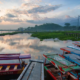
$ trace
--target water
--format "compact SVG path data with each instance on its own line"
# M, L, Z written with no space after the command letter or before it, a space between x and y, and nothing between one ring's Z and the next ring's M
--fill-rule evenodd
M0 34L5 33L11 33L15 31L0 31Z
M42 54L49 53L57 53L61 54L63 52L59 49L62 47L65 47L70 45L71 46L72 45L72 41L68 40L70 41L64 41L56 40L56 41L52 39L46 39L42 41L41 41L37 38L31 37L31 34L24 33L24 34L9 35L4 36L0 36L0 53L5 53L3 54L10 53L16 53L14 54L19 53L25 54L23 53L30 54L31 54L32 59L34 56L37 60L38 56L42 56ZM8 63L6 62L11 63L13 62L14 63L18 62L18 60L9 60L7 61L0 61L0 63Z

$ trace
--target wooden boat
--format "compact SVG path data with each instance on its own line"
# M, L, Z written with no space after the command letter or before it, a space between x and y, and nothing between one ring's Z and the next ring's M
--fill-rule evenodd
M25 62L23 60L21 64L21 62L19 63L13 63L9 64L11 63L5 64L0 64L0 76L4 75L8 75L11 76L9 75L19 74L23 71L24 67L28 64L23 63ZM21 54L17 53L19 54L0 54L0 60L14 60L18 59L19 61L23 59L30 59L31 57L31 55L29 54Z
M64 58L80 66L80 57L78 55L72 54L65 54L63 55L62 56L66 57Z
M80 42L74 42L73 44L78 47L80 47Z
M63 49L63 55L62 56L66 57L64 58L70 61L75 63L80 66L80 57L78 56L80 51L77 47L76 49L75 46L66 46L69 48L61 48L62 51ZM73 50L75 52L72 52ZM70 50L71 52L69 52ZM77 52L78 50L78 54ZM71 55L71 53L72 53L72 54ZM75 55L76 54L78 55Z
M80 75L80 66L77 65L72 63L64 58L63 56L56 54L44 54L42 55L46 58L45 59L44 67L47 72L47 73L53 78L49 80L79 80L80 78L79 79ZM47 61L46 60L50 61L46 64ZM55 73L56 73L56 74L55 75Z
M64 47L59 49L63 50L63 56L65 52L66 55L67 54L74 54L80 56L80 50L75 49L67 47Z
M70 48L77 50L80 50L80 47L74 46L68 46L66 47Z

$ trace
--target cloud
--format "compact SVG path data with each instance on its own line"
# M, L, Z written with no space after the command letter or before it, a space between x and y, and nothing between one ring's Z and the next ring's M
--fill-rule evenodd
M76 25L77 23L77 17L74 18L69 16L69 15L65 16L61 19L59 18L46 18L48 17L43 18L40 20L27 20L27 22L35 24L39 24L50 23L54 23L62 25L65 25L63 24L67 22L70 23L72 25ZM65 18L66 16L68 18Z
M1 4L2 4L1 0L0 3Z
M79 5L74 8L75 9L80 9L80 5Z
M23 22L23 20L17 19L19 18L13 19L9 18L5 18L4 21L15 22Z
M47 5L45 6L41 6L34 8L30 10L28 10L28 13L44 13L48 12L53 11L61 7L63 5Z
M25 1L27 3L39 3L43 1L41 0L22 0Z
M24 10L18 9L10 9L12 10L8 10L8 12L12 12L12 13L20 15L18 14L27 14L28 13L27 10L22 9ZM14 16L14 15L13 14L13 16Z
M28 9L26 10L32 9L40 6L38 4L28 3L23 3L21 6L21 8Z
M10 17L6 17L5 15L5 17L1 16L0 18L0 22L4 21L13 22L24 22L24 21L18 18L17 18L13 19L15 18L10 18L11 16Z
M14 15L9 13L5 15L8 16L6 17L12 18L17 16Z
M40 20L27 20L27 22L35 24L39 24L50 23L54 23L58 21L60 21L60 19L54 18L48 18L46 17Z
M72 18L68 15L66 15L65 18Z

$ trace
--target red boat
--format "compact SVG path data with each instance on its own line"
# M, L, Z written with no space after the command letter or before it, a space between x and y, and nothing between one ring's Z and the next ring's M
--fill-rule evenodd
M80 42L74 42L73 44L78 47L80 47Z
M43 54L43 55L45 58L44 68L47 73L46 78L46 80L80 80L80 66L77 65L72 63L73 62L71 62L67 60L62 56L58 54ZM52 76L48 78L47 76L49 76L47 75ZM46 61L47 60L49 61Z
M14 63L4 64L0 64L0 76L5 75L10 75L8 76L15 74L20 74L23 70L24 68L27 64L26 65L24 61L23 60L21 64L21 62L20 60L25 59L30 59L31 57L31 55L29 54L23 54L17 53L19 54L14 54L10 53L12 54L0 54L0 60L14 60L18 59L20 62L20 63Z

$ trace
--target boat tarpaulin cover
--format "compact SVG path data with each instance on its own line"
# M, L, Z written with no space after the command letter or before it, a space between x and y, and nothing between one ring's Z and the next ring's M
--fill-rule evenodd
M31 58L31 55L29 54L20 54L14 53L16 54L0 54L0 60L7 60L20 59L27 59Z

